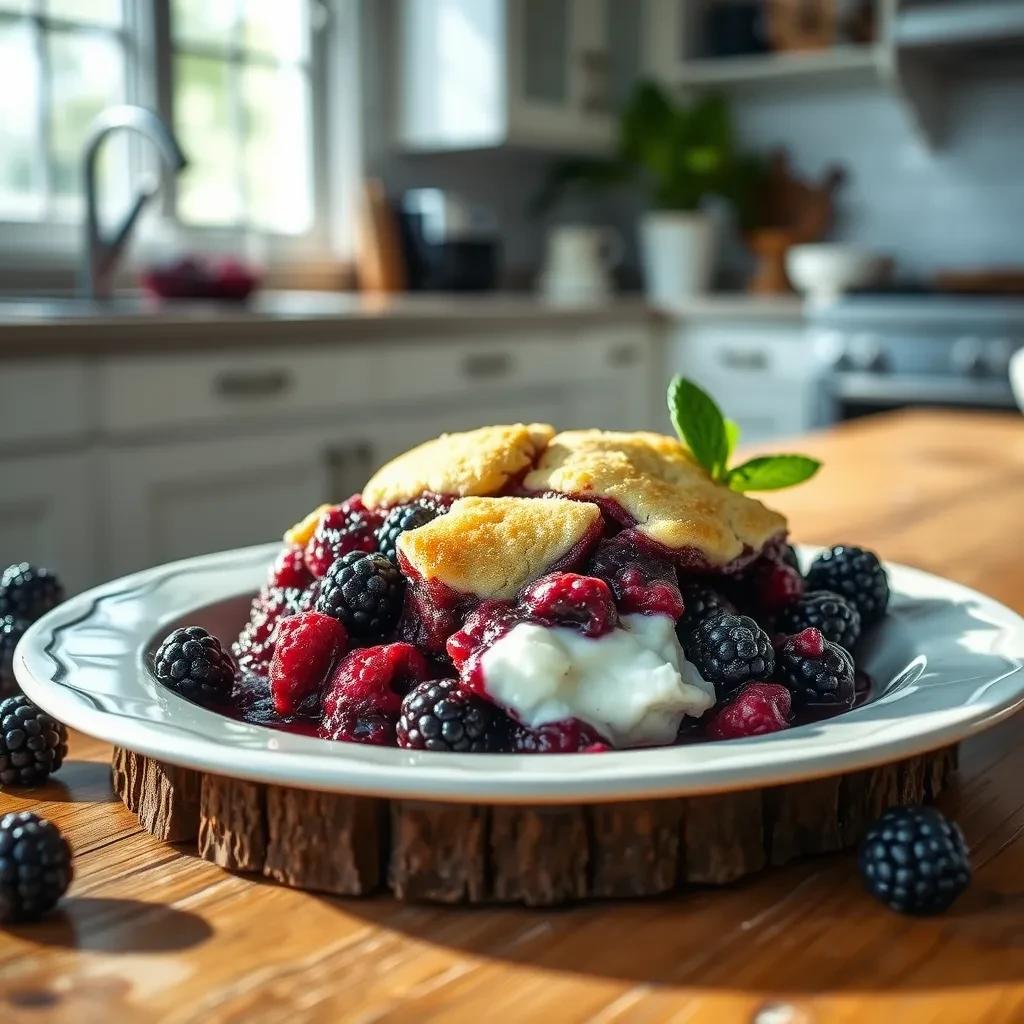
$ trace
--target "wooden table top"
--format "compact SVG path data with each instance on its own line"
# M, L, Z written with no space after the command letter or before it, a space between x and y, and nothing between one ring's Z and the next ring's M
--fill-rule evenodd
M76 734L59 779L36 791L0 794L0 812L30 807L57 822L74 846L76 877L68 897L46 922L0 933L0 1020L35 1022L330 1022L546 1021L815 1024L822 1022L1021 1022L1024 1014L1024 722L1020 716L963 746L959 782L941 804L962 823L973 852L975 883L949 914L929 921L901 918L876 905L861 889L851 854L828 856L774 870L722 890L696 890L680 897L561 910L455 909L402 905L387 898L363 900L321 897L230 874L151 838L110 792L108 746ZM1024 550L1018 538L1024 511L1024 420L1014 416L916 412L863 420L801 441L799 447L827 462L816 482L774 496L800 541L863 543L887 557L949 576L1024 611Z

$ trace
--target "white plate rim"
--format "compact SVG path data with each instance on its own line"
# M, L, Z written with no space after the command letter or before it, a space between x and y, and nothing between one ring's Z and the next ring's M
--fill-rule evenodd
M381 797L491 803L579 803L694 795L797 782L853 771L921 754L956 742L993 725L1024 705L1024 619L1014 611L967 587L904 565L886 564L893 584L893 618L920 621L914 656L899 677L888 681L881 698L836 718L761 737L688 746L574 755L468 755L411 751L333 742L240 723L192 704L156 684L144 662L157 636L195 609L257 590L279 545L271 544L216 553L159 566L94 588L60 605L29 628L15 652L15 674L27 696L61 721L96 738L183 767L270 784ZM884 628L876 645L883 655L887 649ZM817 549L801 548L801 558L810 558Z

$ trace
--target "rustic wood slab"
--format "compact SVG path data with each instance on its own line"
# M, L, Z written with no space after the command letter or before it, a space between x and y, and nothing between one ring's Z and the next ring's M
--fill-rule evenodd
M961 823L972 851L975 881L950 914L937 918L907 920L867 899L848 853L801 858L731 885L648 901L598 902L557 910L410 905L386 895L349 900L254 882L151 837L111 790L111 746L75 733L62 771L43 788L0 792L0 812L31 809L55 821L73 844L76 874L69 895L47 921L0 931L0 1001L10 1022L135 1022L299 1024L359 1020L393 1024L454 1021L733 1024L856 1024L873 1021L907 1024L1020 1024L1024 1013L1024 715L963 743L955 781L938 802ZM1024 423L1017 415L968 415L943 411L865 419L791 445L826 461L815 482L771 496L807 543L861 542L886 556L950 577L1024 611L1024 559L1006 537L1016 537L1024 501ZM843 787L866 786L866 779L847 776ZM843 820L844 836L862 825Z
M292 887L346 896L369 895L384 885L400 900L446 903L517 903L541 907L586 900L658 895L696 884L727 884L772 865L852 846L880 811L893 804L916 804L940 795L955 769L955 754L947 749L863 772L784 786L700 797L578 806L476 805L345 796L278 787L176 769L117 748L113 756L114 790L147 831L159 838L193 843L201 857L232 871L261 874ZM391 828L379 827L386 812Z

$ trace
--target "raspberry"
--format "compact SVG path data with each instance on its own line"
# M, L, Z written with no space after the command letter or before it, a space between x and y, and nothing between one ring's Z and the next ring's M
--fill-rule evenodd
M399 747L437 751L466 752L499 752L507 745L508 720L490 704L462 690L458 679L444 679L420 683L403 698L397 729L397 739Z
M55 906L68 887L72 877L71 851L65 839L54 824L30 811L5 814L0 820L0 923L36 920Z
M560 753L601 752L610 748L608 741L585 723L577 719L570 719L563 721L545 724L532 729L517 723L511 728L510 744L512 751L520 753Z
M969 885L971 874L969 854L960 828L933 807L894 807L887 810L865 835L859 850L859 866L868 891L888 907L898 912L919 915L933 915L945 911Z
M461 629L448 638L446 650L456 669L461 670L472 655L478 651L485 649L523 620L522 612L509 602L500 600L490 600L483 603L467 617Z
M851 603L841 596L827 591L812 591L805 594L798 603L780 614L777 623L778 629L787 634L796 634L809 627L817 628L826 639L850 651L855 647L861 632L861 621L859 612Z
M273 589L295 589L302 590L308 587L312 581L312 577L305 563L304 556L304 548L299 545L293 545L282 550L271 567L267 586Z
M527 586L519 599L531 616L549 624L563 624L578 625L584 635L594 637L607 633L617 625L618 618L611 590L602 579L570 573L556 573L542 578Z
M724 613L735 614L736 609L732 602L722 593L702 583L687 583L682 588L682 594L685 611L677 624L677 633L681 641L695 630L705 618Z
M0 698L20 692L13 670L13 663L14 651L18 643L30 624L27 620L19 619L12 615L1 615L0 620Z
M357 551L367 553L376 550L376 530L379 520L377 515L359 507L353 508L346 504L329 507L322 515L312 536L305 548L304 557L309 572L318 579L326 574L337 559L346 554Z
M442 512L437 507L420 502L398 506L389 511L377 533L377 550L397 566L397 554L396 547L399 537L404 533L422 526L434 520Z
M359 649L351 652L337 665L325 688L321 734L328 738L381 745L395 745L395 727L401 709L403 697L418 683L430 679L431 669L423 655L412 645L403 642Z
M322 581L315 605L317 610L341 620L352 635L365 640L380 640L395 625L401 612L404 593L404 577L386 557L378 553L351 552L337 560Z
M332 617L313 611L284 618L278 626L277 639L270 667L270 685L276 711L282 716L295 713L304 699L318 690L330 671L337 657L347 649L348 635L342 623Z
M807 575L808 587L813 590L826 590L840 595L856 607L860 614L862 625L866 627L878 622L885 614L889 599L889 587L887 574L876 556L871 552L857 547L840 545L824 552L815 559Z
M266 587L253 600L249 620L232 647L232 651L242 672L264 672L268 669L273 655L278 625L282 619L301 612L302 592L298 590Z
M49 775L59 770L68 751L68 738L65 726L37 707L25 695L16 695L0 702L0 782L4 785L37 785L43 783Z
M731 700L716 711L705 726L705 735L712 739L731 739L765 734L787 728L791 711L791 698L788 690L782 685L757 682L744 685Z
M752 587L754 599L759 609L769 615L777 613L799 601L804 591L804 581L798 570L786 564L766 560L757 564L752 571Z
M236 673L236 666L230 655L224 652L218 639L199 626L190 626L177 629L167 636L156 652L154 663L154 671L158 681L188 699L201 703L222 703L230 697Z
M34 566L26 562L8 566L0 576L0 616L12 615L17 618L33 622L64 600L64 589L56 576L47 569Z
M774 654L769 638L753 619L745 616L723 613L703 620L684 642L687 657L705 680L714 684L719 697L726 696L744 682L762 680L770 676L774 666Z
M812 627L786 639L777 652L776 678L789 689L797 706L806 705L852 706L855 694L854 666L850 655L842 647L826 640L820 631Z
M603 580L611 587L621 613L664 614L676 620L683 614L684 605L674 566L666 559L659 558L653 553L640 550L634 545L615 540L602 541L589 561L588 574Z

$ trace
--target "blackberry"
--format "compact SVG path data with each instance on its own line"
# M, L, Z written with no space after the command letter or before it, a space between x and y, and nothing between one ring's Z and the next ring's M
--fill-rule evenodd
M893 910L906 914L929 915L944 912L968 886L971 876L969 856L962 832L956 824L931 807L893 807L886 811L867 832L859 849L859 866L866 886L873 896Z
M825 639L820 631L812 627L786 639L777 652L775 678L790 690L795 705L816 704L852 706L855 693L854 667L852 658L844 648Z
M0 616L11 615L32 623L64 600L64 589L55 575L48 570L24 562L8 566L0 576Z
M0 784L32 786L45 782L49 775L59 770L68 751L68 738L65 726L40 709L25 696L21 694L0 701Z
M437 507L419 502L412 504L397 506L389 511L377 533L377 550L397 566L398 558L396 548L398 539L404 532L423 526L437 518L441 511Z
M779 561L783 564L787 565L799 572L801 571L798 557L795 549L793 545L788 543L781 546L778 556Z
M56 826L30 811L5 814L0 820L0 923L36 920L53 907L68 888L72 877L71 854L68 844Z
M687 656L705 680L714 684L719 698L728 695L744 682L767 680L774 669L774 654L769 637L751 617L722 612L704 619L688 637L684 645Z
M484 753L502 751L508 742L505 718L491 705L477 697L461 690L459 681L454 679L425 681L417 686L403 698L397 729L397 738L399 747L437 751Z
M13 670L13 658L15 648L30 624L27 620L19 619L12 615L1 615L0 620L0 698L7 697L20 691Z
M236 673L235 663L223 649L219 640L200 626L189 626L177 629L167 636L156 653L154 661L155 674L158 681L188 699L201 703L223 703L231 694Z
M840 595L827 591L812 591L805 594L798 603L782 611L777 620L778 631L789 634L796 634L809 627L817 628L826 639L850 651L855 647L861 632L861 621L860 614L855 606Z
M346 627L351 635L365 641L381 640L398 620L402 607L404 587L404 579L392 562L382 554L353 551L336 560L322 581L314 610L338 618Z
M706 618L724 613L735 614L736 609L733 603L722 593L702 583L688 583L681 588L684 604L684 613L677 623L677 632L681 641L700 625Z
M823 553L814 560L807 575L808 590L826 590L841 595L856 607L860 614L862 625L866 627L876 623L884 616L889 598L889 587L887 575L876 556L872 552L853 546L838 545Z

